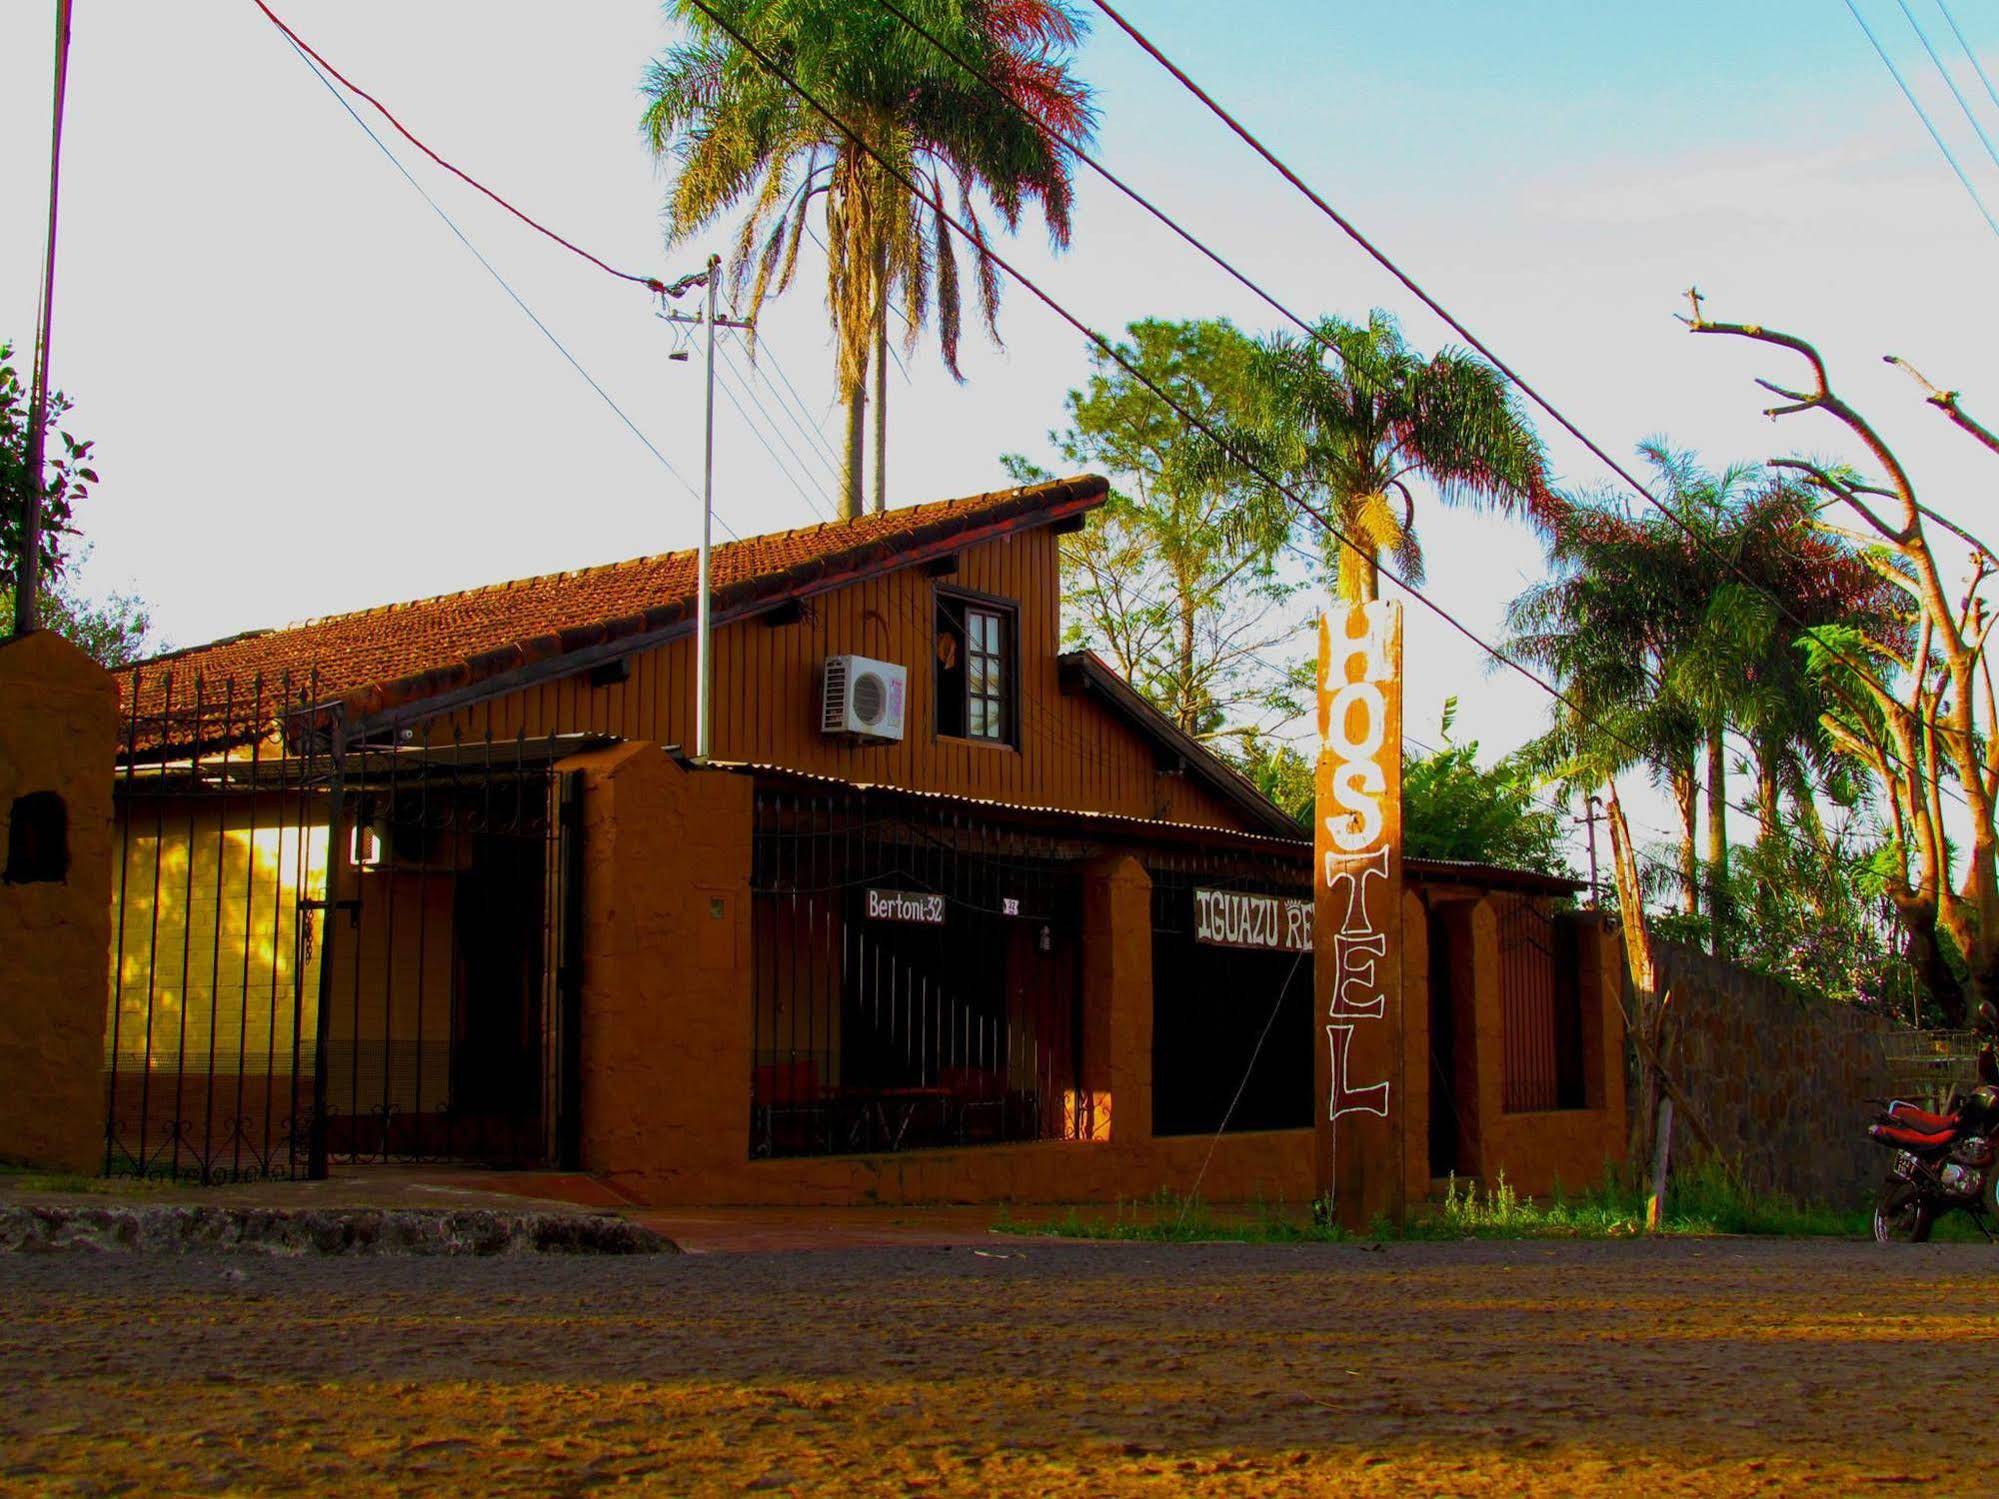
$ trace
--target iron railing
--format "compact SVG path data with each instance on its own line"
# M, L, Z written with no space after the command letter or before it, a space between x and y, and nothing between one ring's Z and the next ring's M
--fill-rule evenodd
M1083 1073L1078 852L1017 828L947 809L881 809L853 790L805 791L760 787L755 798L752 882L754 959L750 1122L752 1155L796 1156L1090 1136L1094 1106Z
M562 1105L574 1060L573 999L560 988L573 835L556 761L574 742L496 736L459 719L430 721L369 738L350 732L311 672L218 684L158 671L125 681L123 741L115 785L118 849L105 1071L105 1171L214 1181L320 1175L335 1161L447 1159L519 1164L560 1161L565 1151Z

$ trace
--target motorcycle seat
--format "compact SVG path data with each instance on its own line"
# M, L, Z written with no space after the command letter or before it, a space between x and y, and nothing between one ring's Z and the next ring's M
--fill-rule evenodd
M1890 1122L1897 1126L1928 1132L1956 1129L1960 1121L1960 1115L1942 1115L1934 1114L1908 1104L1897 1101L1889 1106L1887 1112Z
M1879 1123L1869 1126L1868 1135L1876 1141L1914 1151L1934 1150L1951 1144L1955 1138L1955 1130L1950 1128L1930 1131L1908 1128L1893 1124Z

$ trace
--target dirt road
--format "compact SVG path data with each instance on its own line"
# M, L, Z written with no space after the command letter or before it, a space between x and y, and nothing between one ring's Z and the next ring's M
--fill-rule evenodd
M1262 1248L1100 1246L996 1238L986 1247L598 1259L344 1261L55 1255L0 1258L0 1493L662 1493L1295 1494L1855 1491L1876 1485L1990 1493L1999 1471L1978 1407L1999 1372L1999 1252L1984 1246L1729 1242ZM1940 1402L1922 1386L1940 1370L1959 1393Z

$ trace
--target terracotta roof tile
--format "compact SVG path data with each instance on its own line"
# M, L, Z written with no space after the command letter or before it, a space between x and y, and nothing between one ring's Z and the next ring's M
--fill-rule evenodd
M539 576L238 635L139 664L139 719L185 718L199 680L207 717L219 728L218 706L226 691L241 705L260 694L275 706L282 682L289 681L293 702L342 700L357 714L428 697L542 660L692 620L697 554L691 549L561 573ZM719 615L767 605L885 570L911 558L1082 512L1100 503L1108 486L1097 476L1080 476L1021 488L911 506L843 523L826 523L717 545L712 556L713 606ZM134 674L124 673L119 684L126 713L133 711ZM171 739L243 738L234 728L221 734L173 732Z

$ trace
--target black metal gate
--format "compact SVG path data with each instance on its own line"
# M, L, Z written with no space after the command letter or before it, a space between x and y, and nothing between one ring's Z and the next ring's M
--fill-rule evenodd
M756 796L753 868L754 981L751 1126L752 1152L761 1155L825 1154L1059 1138L1087 1132L1090 1112L1082 1081L1078 854L1043 836L941 809L885 808L852 791L808 792L760 788Z
M468 734L464 723L426 722L364 739L322 708L313 676L184 687L167 672L127 682L125 737L116 787L120 867L114 885L112 989L106 1051L106 1171L219 1181L323 1174L333 1162L457 1160L499 1165L563 1164L573 1153L576 1001L565 949L576 845L573 780L553 767L577 742Z

